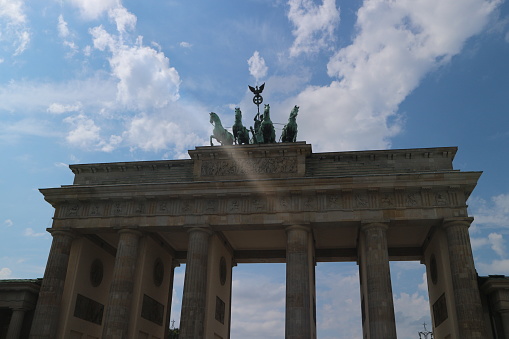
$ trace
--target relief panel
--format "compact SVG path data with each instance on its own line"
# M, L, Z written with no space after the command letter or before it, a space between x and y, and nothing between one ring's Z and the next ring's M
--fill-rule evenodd
M283 157L281 158L255 158L231 160L221 160L203 161L201 165L201 176L211 176L215 177L220 176L231 176L257 174L270 174L297 173L297 159Z
M312 194L302 194L298 192L268 195L251 195L232 197L225 194L220 196L208 197L178 198L164 198L150 201L140 200L112 201L80 203L67 203L58 208L56 214L62 218L96 217L109 216L170 215L188 215L196 213L204 214L245 213L297 212L304 211L332 211L336 210L410 208L459 206L454 202L458 200L458 191L434 190L425 188L420 191L410 191L403 189L398 189L380 192L376 190L365 191L357 190L344 190L332 193L323 192Z

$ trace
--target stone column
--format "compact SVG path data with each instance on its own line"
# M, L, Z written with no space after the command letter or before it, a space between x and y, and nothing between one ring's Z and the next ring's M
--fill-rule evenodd
M500 312L501 319L502 321L502 325L504 333L505 338L509 338L509 311L504 311L506 312Z
M477 275L475 270L468 229L474 218L455 218L444 220L443 227L445 230L447 239L453 291L454 291L454 301L456 309L459 335L462 339L477 339L486 338L480 294L477 282Z
M188 230L189 236L189 242L187 254L186 267L181 313L180 330L179 338L184 339L205 339L205 323L206 301L207 277L208 253L210 238L212 232L206 228L194 227Z
M310 279L312 279L310 267L309 252L309 236L310 228L302 226L290 226L286 228L287 239L286 254L286 314L285 339L307 339L312 338L312 328L311 319L313 314L311 302L311 296Z
M130 319L137 260L138 260L139 239L142 234L138 231L130 229L123 229L118 232L120 237L116 254L112 280L109 293L108 302L104 319L104 324L102 338L127 338Z
M381 223L371 223L362 225L361 230L361 239L364 243L364 250L362 254L364 257L366 268L366 275L364 283L366 284L366 302L368 315L370 339L374 339L380 338L387 339L393 339L397 338L396 331L395 319L388 252L387 238L386 233L388 225Z
M71 247L74 236L71 232L67 231L54 230L52 233L53 239L44 275L32 324L30 336L31 339L51 339L56 338L56 335L60 312L62 296L64 287L68 264Z
M25 309L15 309L17 308L13 309L12 314L7 333L6 338L7 339L19 339L19 335L20 335L23 323L23 321L25 314Z

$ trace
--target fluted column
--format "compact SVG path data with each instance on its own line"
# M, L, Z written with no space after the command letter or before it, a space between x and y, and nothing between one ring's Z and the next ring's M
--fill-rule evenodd
M311 318L312 314L310 279L311 279L310 272L309 234L310 230L308 227L300 226L291 226L286 228L287 239L286 254L286 312L285 335L285 339L307 339L312 338Z
M364 257L366 268L365 270L366 274L365 281L367 294L366 297L369 326L370 339L396 339L396 330L391 281L386 232L388 228L388 225L381 223L364 224L361 228L361 236L364 243L364 250L362 254Z
M110 338L127 338L130 318L137 261L138 257L139 239L142 234L138 231L130 229L123 229L118 232L120 236L114 265L112 281L111 283L106 311L102 336L103 339Z
M207 278L208 253L211 231L205 228L195 227L188 230L189 236L189 241L186 264L186 268L181 312L180 331L179 338L184 339L205 339L205 322L206 300Z
M477 275L475 270L468 229L474 218L456 218L444 220L443 227L445 229L448 245L450 267L459 332L459 336L463 339L477 339L486 338L481 301L477 281Z
M72 242L74 236L71 232L57 230L52 232L53 239L44 275L32 324L30 336L31 339L55 339L56 335L60 312L61 303L69 259Z
M24 309L13 309L12 314L7 333L6 338L7 339L19 339L19 335L20 335L26 310Z

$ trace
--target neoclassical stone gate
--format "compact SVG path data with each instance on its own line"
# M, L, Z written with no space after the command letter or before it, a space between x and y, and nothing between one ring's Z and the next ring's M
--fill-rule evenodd
M31 338L163 338L168 327L174 266L186 263L180 330L182 339L229 338L232 267L237 263L286 262L286 338L316 338L315 263L323 261L335 262L354 261L359 264L364 338L396 338L396 334L389 264L389 260L418 260L426 265L431 309L435 338L485 338L483 318L468 231L472 219L468 216L466 202L481 173L456 171L451 164L457 150L453 147L349 152L313 153L309 144L299 142L263 145L198 147L188 153L192 159L180 160L70 165L75 177L73 185L40 190L56 210L50 231L53 241L32 328Z

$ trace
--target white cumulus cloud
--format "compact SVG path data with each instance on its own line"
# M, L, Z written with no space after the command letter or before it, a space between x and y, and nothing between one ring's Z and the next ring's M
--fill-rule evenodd
M57 26L58 32L59 37L63 39L63 45L69 48L70 52L67 56L72 56L78 52L79 48L74 41L71 40L73 34L71 32L68 27L68 23L65 20L62 14L60 14L58 18L58 22Z
M26 22L26 16L24 12L24 2L21 0L0 0L0 17L4 17L14 24L21 24Z
M11 276L12 272L12 270L8 268L5 267L0 269L0 279L7 279Z
M418 293L414 293L410 294L406 293L402 293L394 296L394 305L397 328L397 336L400 338L414 338L419 330L422 330L422 324L430 318L430 308L428 299Z
M268 278L263 276L249 276L245 275L238 278L234 277L232 290L233 290L232 300L234 300L231 314L232 320L232 337L244 338L248 339L261 338L274 339L284 337L284 331L285 315L284 311L285 299L285 284L272 281Z
M93 119L80 113L81 114L65 118L64 121L69 124L71 128L66 137L66 140L70 145L87 150L98 150L106 152L112 152L122 141L122 137L116 135L104 136L101 133L101 127L98 126Z
M169 66L169 60L163 53L146 46L138 45L130 47L123 47L114 51L110 61L112 67L113 73L119 80L117 87L118 91L118 99L124 104L131 106L136 106L142 108L154 106L155 107L164 107L168 102L177 100L179 96L180 77L175 68Z
M488 236L489 242L491 246L491 249L501 257L504 258L505 256L505 240L503 239L503 235L498 233L490 233Z
M509 227L509 194L500 194L492 197L489 201L476 197L470 197L469 204L472 214L475 218L473 227L478 229L478 225L482 225L483 228L489 227L490 228L505 228Z
M488 275L498 274L507 275L509 271L509 259L502 259L498 260L493 260L492 262L488 263L481 262L476 265L480 275Z
M255 51L253 55L248 59L249 71L250 73L257 81L262 78L266 76L268 69L268 67L266 66L264 58L260 56L259 52Z
M476 257L476 265L480 275L497 274L507 274L509 271L509 259L507 259L506 246L504 236L509 224L509 194L499 194L487 200L472 196L468 200L470 212L474 217L474 222L470 228L472 248ZM488 247L500 257L500 259L496 259L486 256L485 248ZM494 233L492 229L498 229Z
M110 35L103 27L102 25L91 28L90 31L89 31L93 38L93 44L95 48L101 51L103 51L109 47L112 49L115 49L117 43L114 37L115 36Z
M119 4L119 0L71 0L69 1L79 9L81 14L84 18L88 20L92 20L96 19L104 13L111 9L116 8Z
M51 113L58 114L60 114L70 112L77 112L81 110L83 105L79 102L75 104L68 105L57 103L53 103L48 107L47 111Z
M36 232L31 228L26 228L24 231L23 235L30 237L41 237L46 235L46 233L44 232Z
M21 0L0 0L0 42L4 41L9 43L14 47L13 56L19 55L25 51L30 41L31 37L24 6L24 2Z
M117 31L121 34L123 34L130 30L132 30L135 28L137 20L136 16L131 13L124 7L119 6L108 10L108 14L111 19L115 21L117 27Z
M4 221L4 225L7 227L12 227L14 224L12 220L11 219L7 219Z
M308 87L288 104L288 108L295 104L300 105L299 126L299 134L308 140L312 140L316 150L348 150L390 147L390 138L399 132L402 127L401 118L396 115L399 104L417 87L424 76L449 60L459 52L467 39L481 32L488 22L499 1L473 0L446 2L439 0L393 0L389 1L373 0L366 0L358 11L357 28L352 44L337 51L327 64L328 74L334 79L330 85L322 87Z
M14 52L13 56L19 55L25 51L30 41L30 33L27 31L22 31L17 34L19 43L18 46Z
M115 18L119 35L110 34L101 26L96 26L90 30L95 48L102 51L108 50L111 54L109 61L113 76L118 80L117 87L117 98L118 102L128 107L137 109L160 108L168 104L168 102L178 100L179 96L180 77L175 68L170 67L169 58L159 51L143 45L142 38L138 37L135 44L128 44L124 42L123 35L128 28L132 29L136 23L136 17L122 8L117 8L109 12L111 16Z
M199 135L205 134L208 126L204 124L200 125L196 124L193 126L192 114L186 114L186 108L182 106L172 106L168 111L164 110L162 112L150 114L143 113L136 116L130 121L126 130L123 135L123 139L132 147L142 149L146 151L157 151L170 148L177 154L193 148L194 146L207 143ZM176 112L181 112L183 116L179 116ZM188 121L184 121L187 116Z
M68 134L66 138L67 142L73 145L83 148L90 148L100 142L100 127L97 126L93 120L89 118L82 114L70 117L64 119L64 123L65 122L71 125L71 130Z
M318 6L311 0L288 0L289 10L288 17L294 27L293 33L295 39L290 51L290 56L297 56L302 53L313 53L325 48L329 47L331 43L335 40L334 35L334 31L340 20L340 16L339 9L336 7L335 0L323 0L322 4Z
M60 14L58 18L58 32L59 36L63 38L67 38L70 34L70 33L67 22L64 19L62 14Z
M321 269L320 263L316 268L317 286L316 296L317 306L317 324L318 332L326 331L329 332L335 331L343 333L344 337L350 338L361 339L362 337L359 277L356 266L353 271L347 271L340 273Z
M418 285L418 289L426 292L427 294L428 290L427 279L427 274L425 273L423 273L422 278L422 283Z
M489 245L492 250L498 255L502 258L505 258L506 253L505 250L505 241L502 234L494 232L485 237L486 238L480 237L471 237L471 245L473 250L477 250L481 248Z

